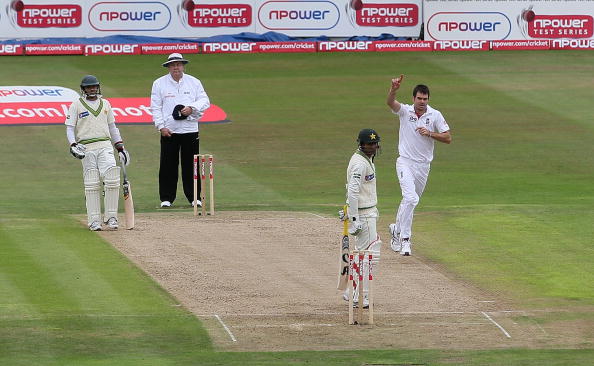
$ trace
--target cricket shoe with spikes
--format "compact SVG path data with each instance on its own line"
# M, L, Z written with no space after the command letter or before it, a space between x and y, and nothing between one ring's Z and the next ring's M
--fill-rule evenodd
M396 232L396 223L395 225L394 223L389 225L389 229L391 234L391 249L396 252L400 252L401 248L401 243L399 233Z
M114 217L110 217L106 223L109 228L113 230L117 230L119 226L118 224L118 220Z
M100 222L96 221L93 221L89 226L89 230L94 231L101 231L102 229Z
M348 289L343 292L342 297L344 301L349 301L349 291ZM356 295L353 299L353 308L358 308L358 296L359 295L355 294ZM365 307L365 303L366 299L364 297L364 309ZM368 306L368 298L367 300L367 308Z
M344 301L349 301L349 290L347 289L343 292L342 297Z
M202 202L200 200L196 200L196 203L197 207L202 207ZM194 201L190 202L190 204L193 208L194 206L194 202L192 202Z
M400 254L404 256L411 256L412 253L411 248L411 243L409 239L403 239L401 243L401 249Z

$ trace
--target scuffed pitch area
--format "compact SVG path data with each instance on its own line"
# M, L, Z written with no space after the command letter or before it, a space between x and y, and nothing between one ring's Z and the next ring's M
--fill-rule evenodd
M189 212L174 211L137 215L135 230L103 231L101 235L172 294L181 304L199 317L209 332L217 349L251 351L369 349L408 348L469 349L526 347L572 347L576 338L547 330L531 319L532 314L522 311L515 311L497 299L450 278L416 257L402 257L389 249L389 240L384 239L380 264L375 269L375 326L347 326L347 304L336 289L341 228L338 220L307 213L279 212L219 212L213 217L195 217Z

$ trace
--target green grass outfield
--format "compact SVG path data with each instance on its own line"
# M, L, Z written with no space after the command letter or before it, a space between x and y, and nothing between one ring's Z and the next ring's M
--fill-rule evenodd
M202 80L212 102L224 108L233 123L201 127L203 151L216 154L217 209L224 210L296 210L333 216L344 199L344 174L360 128L374 127L382 137L383 152L376 161L381 217L380 233L386 236L400 193L394 174L396 122L384 103L391 76L406 74L400 100L409 103L412 86L424 82L432 88L431 106L442 110L452 129L453 144L437 146L429 182L415 218L416 253L444 267L454 275L512 301L520 309L558 309L557 315L590 325L588 337L576 350L500 350L466 351L408 350L317 352L243 353L215 352L201 323L125 258L74 218L85 212L80 163L69 155L63 126L0 127L0 365L360 365L366 363L446 365L586 365L594 358L593 336L594 280L594 105L594 53L590 51L509 52L277 54L245 55L191 55L187 71ZM83 75L91 73L99 77L105 97L148 97L153 80L167 71L159 65L165 56L100 56L0 57L0 79L3 85L59 85L76 89ZM155 212L157 204L158 135L151 125L119 127L133 160L129 170L137 212Z

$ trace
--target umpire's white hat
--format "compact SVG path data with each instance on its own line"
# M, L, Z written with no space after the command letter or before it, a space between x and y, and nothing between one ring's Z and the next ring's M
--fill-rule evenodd
M173 53L168 56L168 60L164 63L163 62L162 66L167 67L170 63L175 62L182 62L183 64L187 64L189 61L183 58L183 56L179 53Z

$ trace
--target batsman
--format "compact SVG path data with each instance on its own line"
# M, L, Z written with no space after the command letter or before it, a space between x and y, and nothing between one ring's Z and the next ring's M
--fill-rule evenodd
M102 222L115 231L118 227L118 208L120 177L120 169L116 164L113 147L118 151L121 164L129 165L130 156L123 143L119 130L115 124L115 120L110 103L102 98L99 79L92 75L83 76L80 86L82 96L71 104L65 121L67 138L70 145L70 153L76 158L82 160L83 177L89 230L94 231L102 230ZM100 199L104 192L104 206L105 212L102 221Z
M379 150L380 137L374 129L363 129L359 132L357 140L359 146L349 161L347 172L346 194L347 212L340 211L339 215L341 219L349 221L348 233L355 237L354 250L372 250L373 259L372 264L375 268L379 262L381 241L376 228L379 215L377 208L376 175L374 160ZM363 269L364 278L363 285L363 308L369 307L368 294L369 290L368 275L369 268L365 265ZM349 296L353 296L354 303L358 306L358 292L360 287L358 283L353 294L349 294L348 287L343 294L343 300L349 301Z

